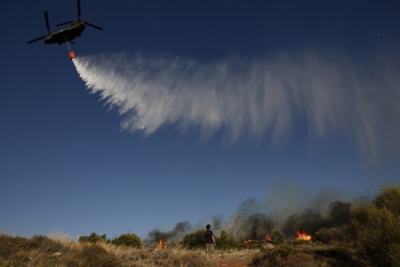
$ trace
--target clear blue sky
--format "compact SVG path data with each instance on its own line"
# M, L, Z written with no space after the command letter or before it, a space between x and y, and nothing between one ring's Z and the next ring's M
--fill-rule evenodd
M400 86L399 80L400 36L400 3L394 0L382 1L129 1L82 0L82 18L103 28L102 32L88 27L73 47L78 57L86 58L98 66L119 75L119 69L107 61L122 55L122 76L111 81L118 95L128 102L134 99L129 93L143 90L144 96L125 115L119 115L121 105L111 100L112 109L98 93L109 93L111 89L101 88L97 94L90 94L70 59L65 45L47 45L40 41L30 45L25 42L46 33L43 11L49 11L51 30L56 30L55 24L76 18L76 2L72 0L5 1L0 7L0 230L15 235L48 234L56 229L73 237L94 232L112 237L131 231L143 237L154 228L171 229L179 222L188 221L193 225L209 221L214 214L229 218L243 201L250 198L265 200L277 187L298 185L316 194L325 188L357 194L373 193L387 183L399 184L400 158ZM148 64L143 71L148 80L139 82L124 95L116 81L126 79L132 85L137 77L129 71L138 66L137 53L141 53ZM178 59L186 76L182 79L170 65ZM132 131L138 124L128 120L132 118L155 128ZM268 101L260 104L257 97L251 98L251 92L268 94ZM177 96L170 107L164 105L167 97ZM185 72L188 61L195 63L195 69ZM165 60L158 71L151 63L160 63ZM208 83L213 84L213 90L208 91ZM168 77L160 78L160 72Z

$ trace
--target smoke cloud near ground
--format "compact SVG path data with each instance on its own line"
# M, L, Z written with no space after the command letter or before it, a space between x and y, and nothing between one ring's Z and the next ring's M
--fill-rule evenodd
M272 236L273 232L278 229L282 231L287 239L295 239L297 231L306 232L313 236L319 229L326 228L345 226L351 225L350 216L350 209L351 205L363 205L371 200L366 197L355 196L348 193L334 191L329 189L322 190L315 194L311 194L303 187L299 185L292 187L297 189L291 191L283 188L278 185L271 191L276 195L272 198L268 198L264 201L250 198L242 202L231 216L224 218L220 216L215 216L206 221L198 222L193 226L188 222L180 222L170 231L163 231L156 229L149 232L144 240L146 246L152 246L158 244L160 239L169 244L175 244L181 240L186 235L201 229L205 230L206 224L211 224L213 230L217 237L220 235L221 231L225 231L230 235L234 236L239 243L248 239L261 240L265 239L266 235ZM291 201L291 204L286 202Z
M237 142L241 137L256 139L267 135L272 137L275 143L281 141L296 129L298 121L306 121L310 135L326 140L331 136L343 136L355 143L361 155L375 161L383 152L400 153L400 117L400 85L399 66L395 60L371 59L357 65L347 58L339 54L305 53L301 55L286 55L282 54L261 59L241 59L237 57L206 63L174 56L149 56L138 54L132 57L124 54L76 57L73 61L80 76L91 93L99 93L102 99L111 108L116 108L122 117L121 128L126 130L150 135L165 125L173 125L183 131L189 128L199 129L202 139L211 138L217 131L222 131L229 142Z

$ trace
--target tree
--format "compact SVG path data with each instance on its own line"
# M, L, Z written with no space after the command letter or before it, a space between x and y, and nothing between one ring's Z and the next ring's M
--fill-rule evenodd
M128 234L123 234L116 238L111 241L112 244L119 246L123 246L139 248L143 248L143 243L141 239L136 235L132 233L126 233Z
M384 188L371 204L365 207L352 207L351 210L352 222L356 231L358 241L360 242L366 255L368 255L375 264L381 266L400 266L400 188L395 186L389 186Z

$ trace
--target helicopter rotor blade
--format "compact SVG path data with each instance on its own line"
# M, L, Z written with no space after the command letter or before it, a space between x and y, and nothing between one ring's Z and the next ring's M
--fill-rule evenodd
M78 15L78 19L80 19L81 12L80 1L81 0L77 0L77 5Z
M100 30L102 30L104 29L100 27L90 23L86 21L84 23L87 25Z
M46 35L39 37L35 39L29 41L26 43L30 44L34 42L38 41L45 38L47 35Z
M73 23L75 21L69 21L67 22L61 23L56 25L56 26L60 26Z
M46 26L47 29L49 34L50 34L50 29L48 15L47 11L44 11L45 18Z

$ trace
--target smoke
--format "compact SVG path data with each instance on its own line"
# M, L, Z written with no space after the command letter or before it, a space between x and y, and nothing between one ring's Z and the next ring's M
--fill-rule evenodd
M332 201L329 206L329 213L327 216L323 216L319 211L311 209L306 209L300 214L294 214L288 217L285 223L282 228L283 234L284 232L286 236L293 237L297 230L306 231L306 232L313 235L322 228L327 228L334 227L351 224L350 217L350 208L351 204L347 202L337 201Z
M189 222L178 222L172 231L163 231L156 229L153 230L148 233L147 237L144 241L144 245L147 246L151 246L157 243L161 240L164 242L169 242L167 243L172 244L176 243L181 240L185 233L186 234L192 228Z
M170 245L178 243L187 234L193 233L199 230L205 230L206 224L211 224L211 228L218 238L222 230L226 232L231 236L234 236L238 242L251 239L254 240L261 240L265 239L266 235L272 236L273 232L278 229L282 231L287 239L295 239L297 231L304 231L314 236L317 231L323 228L339 227L351 225L350 216L350 209L351 205L365 205L371 201L370 197L357 195L347 192L328 189L322 189L317 192L312 192L303 186L294 181L286 180L282 180L270 186L269 190L270 194L263 200L251 198L244 201L238 206L231 216L223 218L222 216L213 216L208 220L198 222L193 226L188 222L180 222L170 231L163 231L156 229L149 232L144 242L146 246L153 246L162 240Z
M242 59L235 57L217 62L205 63L179 57L167 56L145 56L141 54L129 58L126 54L79 57L73 60L79 74L92 94L97 92L109 107L117 109L122 118L121 128L133 132L142 132L146 135L150 135L165 125L173 125L183 131L192 128L199 129L202 139L208 139L221 130L229 142L235 142L244 137L251 138L260 138L266 135L271 135L275 143L282 141L296 126L296 121L306 121L310 134L325 140L332 136L344 136L356 144L361 154L375 161L381 153L389 151L399 154L400 146L398 140L400 133L400 96L399 67L396 61L371 59L361 66L338 54L330 55L314 53L306 53L302 55L282 55L261 59Z
M266 235L272 236L273 232L278 229L282 231L287 239L295 239L297 231L304 231L313 236L319 229L326 228L346 226L351 225L350 216L350 208L352 204L358 205L371 201L365 198L346 196L342 193L336 192L326 189L322 190L316 195L305 195L306 190L300 186L293 186L299 191L291 191L292 198L288 194L284 189L277 186L272 190L275 194L273 203L269 197L265 202L255 199L247 199L241 203L231 217L225 219L220 216L215 216L211 218L209 222L198 223L193 227L187 222L178 223L172 231L163 231L156 229L149 232L144 242L146 246L153 246L158 243L160 239L169 244L177 244L187 234L192 233L201 229L205 230L205 226L210 223L213 230L217 237L224 231L235 237L238 242L251 239L254 240L261 240L265 239ZM293 207L298 209L282 209L277 213L278 209L288 205L287 203L281 204L288 199L294 199L303 203L301 207L293 203Z

